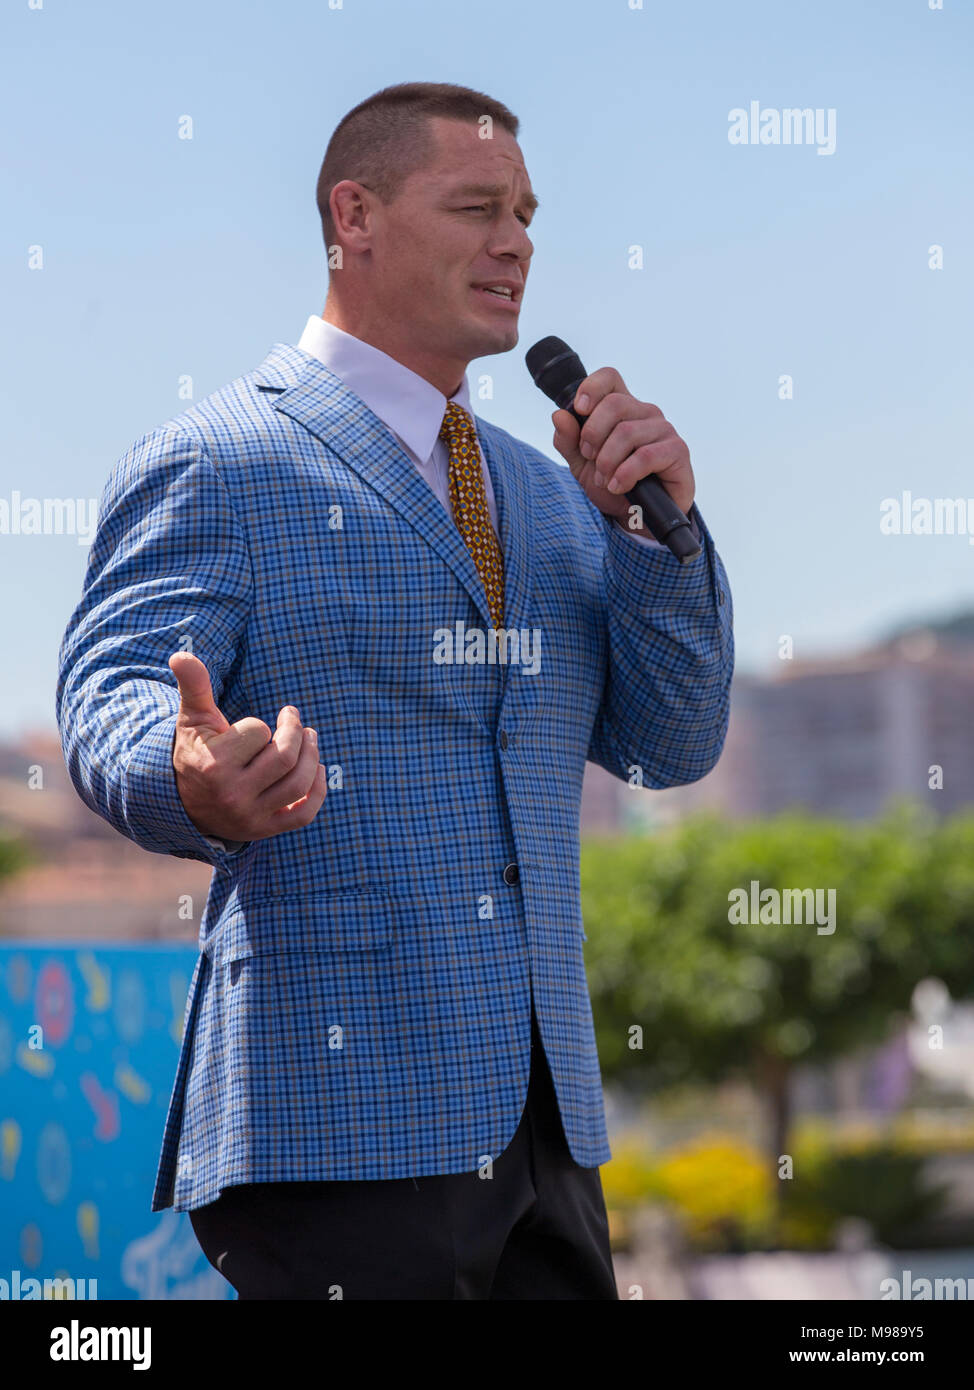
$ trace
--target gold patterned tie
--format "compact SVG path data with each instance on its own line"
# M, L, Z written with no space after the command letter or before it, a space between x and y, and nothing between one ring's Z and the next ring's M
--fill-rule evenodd
M483 582L489 610L495 628L503 627L504 582L503 559L499 541L490 519L477 439L471 418L464 408L448 400L439 438L446 440L449 450L449 492L454 517Z

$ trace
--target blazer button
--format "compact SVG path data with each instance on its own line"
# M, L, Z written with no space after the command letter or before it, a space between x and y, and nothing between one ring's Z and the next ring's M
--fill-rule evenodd
M503 873L503 881L508 885L516 885L519 881L519 872L518 865L513 862L505 866Z

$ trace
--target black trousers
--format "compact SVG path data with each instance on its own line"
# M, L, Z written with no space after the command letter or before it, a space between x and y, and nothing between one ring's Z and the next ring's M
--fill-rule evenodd
M543 1048L532 1014L532 1062L526 1107L510 1145L494 1161L490 1179L473 1172L400 1179L243 1184L225 1188L216 1202L188 1213L206 1258L235 1287L241 1299L508 1300L617 1299L599 1169L579 1167L569 1153Z

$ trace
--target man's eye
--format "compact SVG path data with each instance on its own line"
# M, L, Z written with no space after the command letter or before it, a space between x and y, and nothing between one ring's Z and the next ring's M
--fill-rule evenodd
M489 205L483 204L481 205L472 205L462 208L463 211L486 211ZM529 220L523 213L516 214L525 226L530 226Z

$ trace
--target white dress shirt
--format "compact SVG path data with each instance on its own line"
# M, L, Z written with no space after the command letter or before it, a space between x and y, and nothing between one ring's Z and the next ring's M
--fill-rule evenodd
M310 316L297 346L324 364L387 425L445 509L451 514L448 484L449 449L439 436L447 404L446 397L432 384L384 352L316 316ZM490 475L480 455L488 509L495 532L500 533L496 502ZM466 374L451 399L468 413L476 433Z

